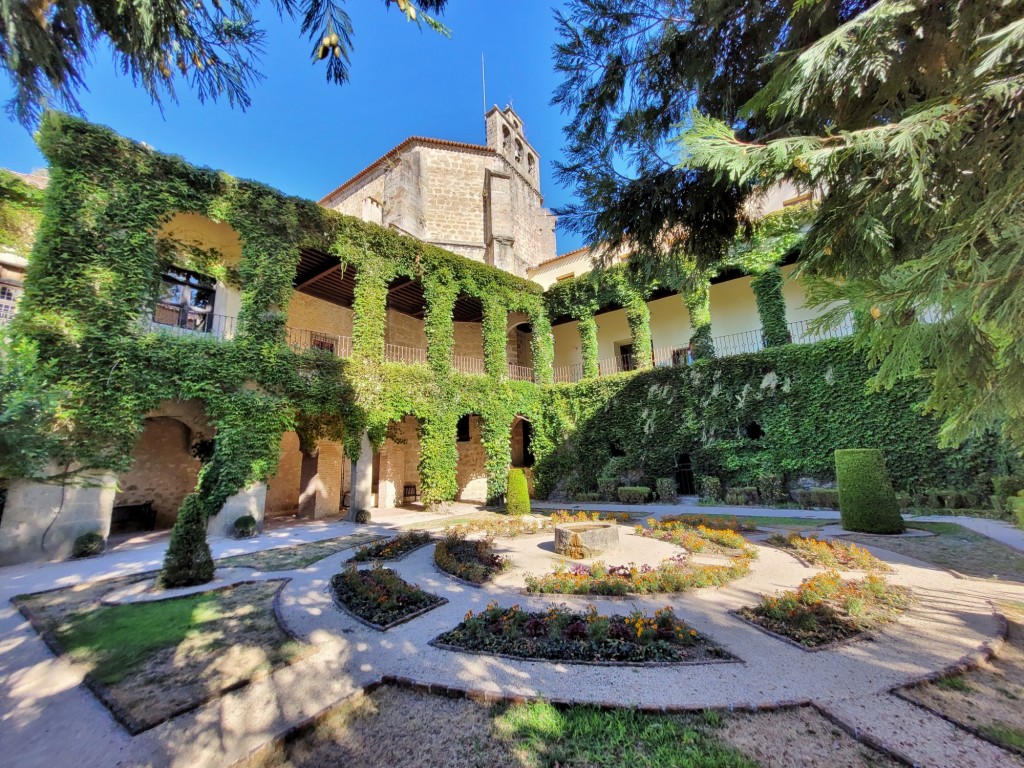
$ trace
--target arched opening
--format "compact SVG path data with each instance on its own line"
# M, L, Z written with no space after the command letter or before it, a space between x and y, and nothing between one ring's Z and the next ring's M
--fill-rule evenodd
M400 420L390 422L387 432L387 438L375 457L374 480L377 496L377 507L388 508L411 505L419 502L422 490L419 470L420 452L419 421L415 416L407 415Z
M508 366L508 375L511 380L533 381L532 329L527 316L522 313L510 313L507 322L506 355Z
M288 306L287 335L289 345L298 351L316 350L347 358L352 350L353 307L356 281L355 266L343 266L337 257L315 249L303 248L300 252L300 259L293 282L294 292Z
M208 426L202 404L197 401L172 401L148 415L142 432L133 449L132 467L118 479L120 490L115 497L111 525L111 533L166 529L173 526L185 496L194 490L202 460L210 456L214 431Z
M532 424L524 417L518 414L513 421L511 431L511 467L528 468L534 465L534 457L531 450Z
M692 496L697 494L696 484L692 461L690 454L686 453L678 456L676 466L676 478L677 492L681 495L688 496Z
M514 143L515 149L514 156L514 160L516 164L522 164L523 160L523 146L521 142L517 139Z
M456 300L453 311L453 337L452 366L454 370L473 375L482 375L486 373L483 345L483 332L482 328L483 310L481 300L461 293Z
M487 502L487 493L486 451L482 441L482 418L477 414L465 414L458 420L456 435L458 454L458 462L456 470L456 478L458 490L457 501Z
M412 363L427 363L427 342L424 325L426 310L426 301L422 282L405 277L401 277L391 282L388 289L387 300L387 319L385 337L385 357L389 362Z
M511 133L508 126L502 126L502 146L504 154L508 155L511 150Z
M536 157L531 153L527 153L527 160L528 172L530 176L535 176L537 171L536 164Z

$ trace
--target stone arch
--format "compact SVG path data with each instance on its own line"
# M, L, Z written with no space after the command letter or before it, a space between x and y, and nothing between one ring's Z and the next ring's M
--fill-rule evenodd
M158 408L146 415L143 429L133 449L133 463L129 470L119 478L120 490L114 498L114 522L118 522L117 508L150 504L155 514L155 527L159 529L170 528L174 523L185 496L194 490L201 462L197 456L202 443L213 438L214 431L208 423L202 403L196 400L183 401L166 401Z
M509 368L509 378L516 380L533 380L533 331L529 316L521 312L512 312L508 314L506 337L506 358Z
M532 428L532 424L529 418L521 414L517 414L513 419L511 426L511 467L528 468L533 466L534 460L530 447Z

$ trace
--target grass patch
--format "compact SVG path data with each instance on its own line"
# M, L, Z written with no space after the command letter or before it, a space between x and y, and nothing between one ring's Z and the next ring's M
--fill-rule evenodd
M985 735L997 742L1014 748L1024 752L1024 730L1001 723L983 725L980 729Z
M495 731L514 748L525 766L532 768L553 768L557 766L608 766L698 768L754 768L757 764L735 749L724 744L705 728L701 728L685 717L648 714L629 709L608 712L582 705L560 710L545 702L511 706L495 719Z
M451 528L460 528L464 526L472 527L486 523L498 523L509 520L508 515L487 511L480 512L454 517L443 517L408 524L400 527L400 530L417 530L436 531Z
M691 628L668 607L658 610L652 617L637 609L627 616L598 614L594 605L576 612L563 606L552 606L545 612L526 612L517 605L503 609L493 602L477 615L471 609L458 626L435 639L435 643L477 652L501 654L529 659L542 659L573 662L689 662L731 659L727 652Z
M314 542L283 547L247 554L225 557L216 561L217 567L250 567L263 572L291 570L306 567L333 554L380 539L380 535L365 533L357 533L350 535Z
M58 645L72 660L84 666L98 693L132 732L138 732L201 704L212 697L311 653L313 649L292 639L279 625L273 610L273 599L281 581L244 584L209 592L153 602L107 606L100 603L98 598L119 582L110 582L29 596L18 601L38 629L51 632Z
M963 677L959 675L946 675L935 679L934 684L944 690L961 692L962 693L969 693L973 690Z
M908 521L908 527L933 532L936 536L904 538L864 534L854 534L843 537L863 545L875 546L920 560L976 578L995 579L1024 583L1024 555L991 539L954 523Z
M785 591L775 596L763 596L758 606L740 609L739 614L748 620L774 633L791 639L803 646L812 648L847 639L891 621L908 605L910 597L909 590L889 584L880 576L870 575L859 581L844 581L836 571L829 571L804 580L796 590Z

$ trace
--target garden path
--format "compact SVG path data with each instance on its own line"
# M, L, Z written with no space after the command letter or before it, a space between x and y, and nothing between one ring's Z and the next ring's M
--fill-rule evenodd
M891 689L977 657L1001 636L1003 622L993 611L991 599L1024 599L1024 587L998 582L966 580L923 563L880 550L872 550L896 568L891 581L911 586L920 601L896 624L869 640L812 653L772 638L728 612L755 601L757 594L794 586L814 572L779 550L763 547L750 575L718 590L631 599L524 596L511 586L472 588L439 573L432 565L432 547L422 548L392 566L408 580L449 599L449 603L383 634L369 629L336 608L327 590L328 579L352 553L343 551L300 570L262 574L240 567L222 575L226 579L291 578L280 597L280 611L289 629L318 647L320 652L148 731L131 738L81 684L82 669L53 656L8 601L17 594L158 568L166 543L160 542L86 561L6 568L0 571L0 694L3 698L0 737L6 755L18 755L17 766L227 765L366 686L386 678L496 697L505 695L656 708L753 707L812 702L832 718L918 765L954 766L1024 765L1008 754L888 694ZM633 605L650 611L671 603L682 618L739 657L744 662L672 667L596 667L516 660L438 650L427 641L458 623L467 609L479 610L492 600L537 609L555 602L597 605L601 612L627 612ZM212 540L215 558L350 534L356 527L347 522L277 529L249 541Z

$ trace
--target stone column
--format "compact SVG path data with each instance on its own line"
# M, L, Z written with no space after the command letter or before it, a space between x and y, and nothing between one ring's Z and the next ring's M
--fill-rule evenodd
M97 533L106 539L109 534L113 504L116 491L116 475L104 472L88 472L69 479L67 484L53 484L15 478L10 483L0 528L0 566L36 560L60 560L69 557L76 539L86 533ZM51 466L51 474L55 475L58 470Z
M311 519L321 519L338 514L341 500L343 449L339 443L323 440L318 443L316 452L311 454L303 453L299 503L299 516Z
M210 517L207 526L207 535L211 537L234 535L234 524L236 520L244 516L251 516L256 520L257 530L262 531L266 504L267 487L266 483L259 482L245 488L231 496L226 500L218 513Z
M352 463L350 518L359 510L371 508L373 491L372 483L373 475L373 448L367 433L364 432L361 438L360 453L358 459Z

